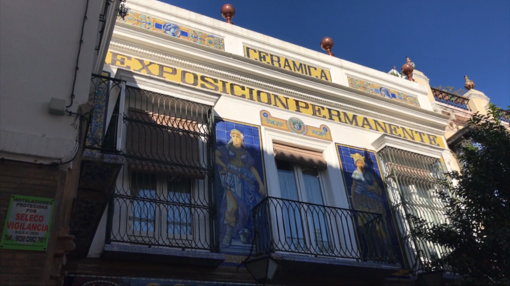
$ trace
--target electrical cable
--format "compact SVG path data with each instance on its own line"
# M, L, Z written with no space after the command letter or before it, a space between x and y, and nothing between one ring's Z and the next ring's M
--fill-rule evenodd
M83 19L81 31L80 39L75 69L73 82L71 94L71 103L65 108L68 108L72 106L74 102L75 95L74 93L76 84L78 69L79 71L79 63L83 41L83 37L85 25L86 19L87 21L87 16L89 4L89 0L87 0L86 5L85 13Z

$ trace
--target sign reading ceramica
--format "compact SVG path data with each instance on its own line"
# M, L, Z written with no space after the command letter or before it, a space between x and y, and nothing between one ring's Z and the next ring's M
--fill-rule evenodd
M276 94L223 80L178 68L164 65L141 59L109 51L106 58L106 64L119 67L128 70L157 77L182 84L201 88L207 90L227 94L239 98L266 105L332 121L385 134L389 134L409 140L445 148L444 140L440 137L408 128L366 117L300 100Z
M244 48L244 53L245 57L264 63L298 73L331 82L331 78L330 71L326 69L317 67L296 61L291 59L276 55L263 51L252 48L245 45Z
M46 251L49 239L51 227L51 223L53 211L53 199L27 196L17 195L12 195L0 243L0 249L34 250L37 251Z

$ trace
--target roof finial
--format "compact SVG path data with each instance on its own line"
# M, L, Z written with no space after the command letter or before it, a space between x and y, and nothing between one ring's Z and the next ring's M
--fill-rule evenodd
M235 13L235 8L230 4L226 4L222 6L221 10L221 14L223 18L225 18L227 23L232 24L234 23L230 20L234 17Z
M329 37L326 37L322 39L320 43L321 47L323 50L327 51L328 55L333 56L335 55L331 52L331 50L334 44L333 39Z
M402 73L406 76L409 81L415 81L413 78L413 73L415 66L415 64L411 61L409 57L406 57L407 62L401 67L401 69Z
M469 79L467 75L464 76L465 80L465 88L468 90L474 89L475 87L475 85L473 81Z
M415 66L415 63L411 61L411 60L407 55L406 60L407 64L410 64L413 68L414 70Z

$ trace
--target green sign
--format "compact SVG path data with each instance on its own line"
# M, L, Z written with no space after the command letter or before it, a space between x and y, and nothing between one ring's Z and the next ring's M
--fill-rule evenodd
M50 235L53 210L54 199L27 196L17 195L12 195L0 243L0 249L12 249L23 250L46 251Z

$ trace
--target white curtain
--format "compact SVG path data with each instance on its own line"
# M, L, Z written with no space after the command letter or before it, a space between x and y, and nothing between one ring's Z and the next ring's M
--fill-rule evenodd
M284 219L283 223L285 230L286 241L289 247L294 250L300 250L304 248L304 240L303 225L301 217L301 209L298 203L284 201L282 206L283 218ZM298 201L299 200L294 171L279 169L278 171L281 194L282 198Z
M312 240L315 240L315 245L319 248L318 250L322 252L327 252L329 237L326 224L327 218L324 208L314 206L310 206L307 210L307 215L309 226L309 230ZM324 205L318 174L316 172L303 172L303 177L307 201L314 204Z

